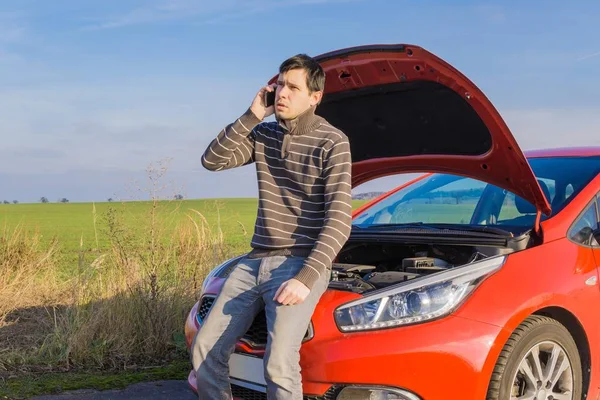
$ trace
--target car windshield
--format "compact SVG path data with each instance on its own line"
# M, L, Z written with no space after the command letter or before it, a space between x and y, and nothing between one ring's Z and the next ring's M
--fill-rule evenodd
M353 226L361 228L401 224L441 224L487 226L500 226L506 229L533 226L536 216L536 208L530 203L508 191L474 179L448 174L432 174L402 189L357 215L353 221ZM529 160L531 167L552 207L552 214L548 216L542 215L543 220L561 211L576 194L592 180L600 171L600 157L552 157L550 158L534 158Z

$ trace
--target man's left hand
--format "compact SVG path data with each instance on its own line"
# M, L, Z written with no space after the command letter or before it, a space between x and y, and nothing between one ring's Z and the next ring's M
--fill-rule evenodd
M310 292L310 290L306 285L295 279L291 279L281 284L273 299L284 305L293 305L302 303L306 298Z

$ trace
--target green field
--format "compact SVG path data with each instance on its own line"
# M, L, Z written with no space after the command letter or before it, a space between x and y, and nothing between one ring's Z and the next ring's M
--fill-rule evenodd
M79 247L81 239L86 247L96 247L96 234L98 238L98 245L101 249L107 244L104 233L106 226L105 216L109 208L119 210L128 224L147 222L146 218L152 207L152 202L118 202L83 203L65 203L0 205L0 226L10 229L20 226L31 231L36 230L44 237L48 238L56 236L67 248L75 249ZM158 204L161 218L173 226L189 215L194 215L193 210L197 210L205 216L211 226L217 227L219 220L221 228L231 243L242 243L244 236L244 229L251 231L256 215L257 199L221 199L199 200L165 201Z
M119 202L82 203L10 204L0 204L0 229L11 231L17 227L37 232L46 240L56 237L66 252L76 252L82 247L86 249L105 249L107 245L106 227L106 214L110 208L119 211L127 226L147 226L153 202ZM229 198L227 199L213 199L170 201L161 201L157 205L161 220L167 227L174 228L177 224L193 218L198 219L197 211L205 217L211 229L223 231L225 242L230 246L241 250L248 248L256 217L256 211L258 202L256 198ZM354 200L353 204L355 208L364 203L364 200Z

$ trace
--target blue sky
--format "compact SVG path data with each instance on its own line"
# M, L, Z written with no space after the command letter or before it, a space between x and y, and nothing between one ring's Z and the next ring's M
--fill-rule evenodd
M280 61L301 51L313 55L343 47L376 43L415 43L445 59L471 78L496 105L524 149L570 145L600 145L600 28L597 21L600 5L597 1L562 2L554 1L515 1L493 2L453 1L316 0L117 0L2 0L0 7L0 146L0 200L36 201L43 195L52 201L65 196L72 201L147 198L146 168L168 159L164 193L182 193L189 198L257 195L253 166L213 174L202 169L199 156L222 127L244 112L258 88L276 73ZM356 192L391 188L400 178L388 178L359 187Z

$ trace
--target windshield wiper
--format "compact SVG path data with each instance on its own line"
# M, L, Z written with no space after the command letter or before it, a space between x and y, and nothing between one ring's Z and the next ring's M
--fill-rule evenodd
M514 237L514 233L496 227L486 226L461 225L453 224L426 224L422 222L413 222L411 223L383 224L377 224L364 227L353 225L353 228L359 228L360 230L379 231L388 231L393 230L394 232L403 231L413 231L417 230L426 231L430 233L457 232L459 231L466 232L481 233L499 236L510 237Z

